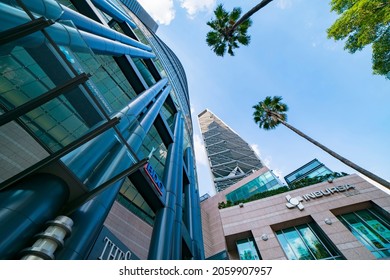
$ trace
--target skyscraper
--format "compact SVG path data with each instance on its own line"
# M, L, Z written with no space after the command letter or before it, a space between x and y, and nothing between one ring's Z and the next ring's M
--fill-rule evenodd
M156 36L157 25L136 0L100 0L84 1L62 0L0 1L0 143L0 259L203 259L203 251L198 191L194 160L192 126L187 82L184 70L175 54Z
M217 192L219 192L225 189L259 169L263 167L262 163L251 147L235 132L212 112L207 109L198 115L199 122L205 147L209 161L211 172L213 176L214 185Z

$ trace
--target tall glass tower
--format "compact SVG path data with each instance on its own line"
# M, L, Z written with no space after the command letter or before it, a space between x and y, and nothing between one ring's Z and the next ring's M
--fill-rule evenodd
M255 171L263 167L262 163L256 154L247 142L246 142L226 124L214 114L207 109L198 115L199 122L202 135L210 166L216 192L219 192L234 184Z
M184 70L175 54L156 36L157 25L136 0L26 0L16 1L0 0L0 259L202 259L204 255L200 219L199 198L193 150L193 137L188 88Z

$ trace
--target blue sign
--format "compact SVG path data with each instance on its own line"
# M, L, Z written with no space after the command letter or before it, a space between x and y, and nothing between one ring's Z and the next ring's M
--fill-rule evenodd
M162 196L165 191L165 188L162 182L159 178L157 173L156 172L150 164L151 163L147 163L146 165L145 163L144 169L148 175L155 187L159 194Z

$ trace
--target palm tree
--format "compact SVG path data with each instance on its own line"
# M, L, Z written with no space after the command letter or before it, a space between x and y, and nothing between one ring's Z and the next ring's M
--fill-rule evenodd
M222 4L218 5L214 12L216 18L206 23L213 29L207 33L206 40L207 43L218 56L223 56L227 51L232 57L234 54L233 49L238 48L238 44L247 45L250 43L250 36L246 34L248 29L252 23L250 17L255 13L272 1L273 0L263 0L241 17L241 8L236 7L229 13L224 9Z
M329 154L355 170L380 184L390 189L390 182L385 180L365 169L348 160L337 153L331 150L310 137L294 127L287 123L287 114L288 106L281 102L282 98L283 97L277 96L272 97L268 96L265 99L253 107L255 110L253 114L254 120L257 125L261 128L268 130L275 129L280 123L323 150Z

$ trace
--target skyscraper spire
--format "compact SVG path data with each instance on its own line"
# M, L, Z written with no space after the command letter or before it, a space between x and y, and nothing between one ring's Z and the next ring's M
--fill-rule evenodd
M245 141L235 132L212 112L207 109L198 115L199 122L208 158L216 192L219 192L227 188L248 175L264 166L256 154L246 141Z

